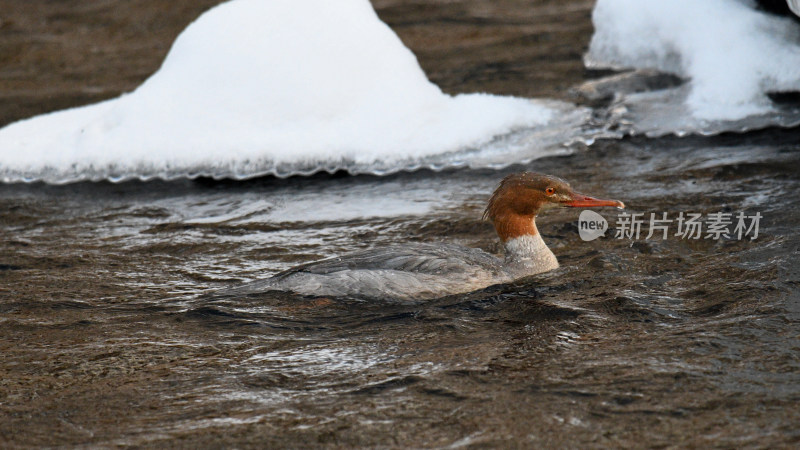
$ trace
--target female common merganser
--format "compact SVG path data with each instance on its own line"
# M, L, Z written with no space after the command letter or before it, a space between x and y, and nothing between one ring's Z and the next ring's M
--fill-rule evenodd
M609 206L625 208L621 201L596 199L574 192L568 183L558 177L526 172L506 176L491 197L483 217L492 221L505 249L505 260L500 259L481 250L450 244L436 244L412 243L362 251L342 257L336 257L295 267L264 280L255 281L223 292L230 295L260 293L267 291L288 291L307 296L368 298L372 299L421 300L474 291L495 284L508 282L524 277L552 270L559 266L556 257L546 245L537 230L535 219L540 211L557 206L578 207L598 207Z

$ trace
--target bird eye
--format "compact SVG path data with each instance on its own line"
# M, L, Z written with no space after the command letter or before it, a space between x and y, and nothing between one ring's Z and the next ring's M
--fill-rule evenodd
M555 189L552 187L547 187L545 191L546 195L550 196L554 194L555 193Z

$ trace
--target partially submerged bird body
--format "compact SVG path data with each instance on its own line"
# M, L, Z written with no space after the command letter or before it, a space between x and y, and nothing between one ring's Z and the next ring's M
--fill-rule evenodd
M294 292L301 295L334 297L375 298L389 298L399 300L418 300L436 298L452 293L469 292L494 284L511 281L515 279L506 271L502 260L481 250L450 244L413 243L372 249L302 265L277 274L270 278L253 282L238 288L240 293L243 288L250 292L261 292L273 290Z
M331 297L348 297L372 299L421 300L474 291L489 286L552 270L558 267L557 259L544 242L536 227L535 219L540 210L560 206L587 207L612 206L623 208L622 201L594 199L574 192L566 182L556 177L527 172L507 176L492 195L483 217L492 221L505 249L505 259L500 259L481 250L452 244L408 244L368 250L298 266L268 278L227 290L226 294L246 294L270 291L290 291L301 295Z

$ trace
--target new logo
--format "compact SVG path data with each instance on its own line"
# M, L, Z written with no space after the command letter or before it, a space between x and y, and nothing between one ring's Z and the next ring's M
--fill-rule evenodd
M605 233L608 228L608 223L606 219L596 212L589 210L584 210L580 213L578 222L580 238L584 241L591 241L605 235Z

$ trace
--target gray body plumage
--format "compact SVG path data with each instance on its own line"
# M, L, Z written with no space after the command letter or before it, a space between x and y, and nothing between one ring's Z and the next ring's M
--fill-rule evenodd
M450 244L434 244L416 243L368 250L302 265L277 274L269 278L226 290L224 294L243 295L271 291L289 291L304 295L328 297L349 297L367 299L424 300L460 293L470 292L494 284L508 282L520 277L537 273L557 267L557 261L539 236L531 242L507 242L507 257L504 261L481 250ZM547 267L543 267L540 258L527 252L544 250L550 256L545 259ZM518 255L517 251L525 251L526 255Z

